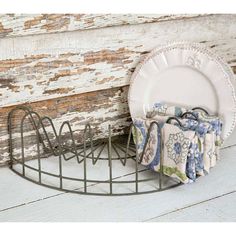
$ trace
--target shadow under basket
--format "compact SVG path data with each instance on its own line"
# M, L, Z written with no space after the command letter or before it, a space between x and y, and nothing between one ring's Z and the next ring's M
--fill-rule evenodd
M135 143L133 142L132 131L135 127L131 124L127 135L112 136L111 125L108 126L107 134L107 138L99 139L94 139L92 133L93 130L89 124L85 125L82 137L82 141L78 142L72 129L68 121L63 122L57 134L53 121L48 117L41 117L29 108L25 106L18 106L10 111L8 116L9 150L10 158L9 165L10 169L20 176L34 183L54 189L72 193L92 195L104 195L108 196L131 195L157 192L169 189L180 185L180 182L163 174L161 166L158 173L147 169L146 167L140 164L140 160ZM25 151L26 119L30 122L35 135L36 158L29 161ZM13 123L13 116L15 112L21 110L24 114L20 121L20 157L16 158L14 154ZM66 137L63 132L66 128L68 131ZM47 130L50 125L51 133ZM53 139L51 134L53 132Z

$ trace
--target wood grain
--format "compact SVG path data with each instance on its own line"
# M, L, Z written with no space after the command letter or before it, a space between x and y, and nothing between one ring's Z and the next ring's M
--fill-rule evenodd
M144 23L159 22L172 20L179 19L185 19L199 16L201 14L180 14L176 15L158 14L2 14L0 17L0 37L10 37L30 35L41 34L53 33L60 32L92 29L115 26L122 25L142 24Z
M0 58L0 94L2 98L0 101L0 106L6 106L29 102L66 96L115 87L119 87L128 85L133 70L146 54L155 47L171 40L184 40L200 42L210 47L227 61L234 67L236 56L236 49L234 46L236 42L235 31L236 33L236 15L215 15L213 16L206 16L184 20L178 20L171 22L160 22L156 23L114 27L88 31L62 33L58 34L29 36L25 37L0 39Z
M55 126L58 131L63 121L69 121L74 132L74 135L77 141L81 141L84 127L88 122L91 124L93 132L96 138L106 137L108 134L108 124L112 126L112 135L122 134L124 130L130 123L130 116L127 101L128 86L119 88L115 88L107 90L102 90L98 92L93 92L58 98L30 103L29 106L32 110L38 112L41 117L48 116L52 118ZM9 112L15 106L10 106L8 107L0 108L0 136L1 140L0 145L0 165L6 164L8 160L8 143L7 120L7 116ZM34 129L26 123L25 136L25 153L28 159L35 157L37 149L35 133ZM21 158L21 153L20 128L19 126L23 113L17 112L13 119L13 132L14 156L17 158ZM45 123L50 137L54 140L55 138L49 125ZM68 132L65 128L64 137L68 137Z
M33 103L36 111L44 107L43 113L55 119L58 124L68 119L72 122L75 130L81 129L80 122L75 118L76 114L71 115L70 108L71 104L68 99L72 96L80 98L87 97L89 100L90 93L95 94L83 114L83 123L92 113L98 125L113 119L120 122L119 127L127 127L129 115L127 102L124 97L126 96L131 75L137 65L153 48L169 41L176 41L183 40L199 42L209 47L228 62L236 72L236 15L208 15L196 17L181 17L177 16L165 17L156 21L148 14L151 23L146 23L143 17L133 16L136 20L129 23L120 24L111 22L103 15L110 24L117 27L109 27L96 23L102 19L97 16L93 30L87 30L85 22L80 24L85 27L78 30L65 28L61 29L52 28L49 35L43 31L36 32L40 24L47 24L41 19L42 15L33 15L33 23L27 23L27 30L34 29L34 34L30 35L20 27L16 27L22 35L10 35L0 38L0 107L4 118L10 107L25 103ZM0 120L1 157L2 163L6 163L7 157L7 145L6 122L5 118ZM0 25L0 30L7 32L10 27L6 27L6 23L11 23L6 19L14 19L22 23L22 16L2 15L6 22ZM99 97L105 90L111 90L109 97L113 98L114 105L104 98L101 103L94 98ZM57 22L64 21L67 15L56 15L48 21ZM122 92L119 99L115 92L124 87L126 92ZM94 112L91 105L94 101L98 102L97 108ZM56 101L65 99L65 106L58 105ZM122 16L116 14L117 21L121 22ZM33 133L29 133L28 137L30 145ZM80 102L76 101L77 105L72 105L79 109ZM50 113L50 106L53 106L54 114ZM113 106L122 108L121 110L115 111ZM89 15L83 15L81 19L89 18ZM139 25L136 18L141 19ZM29 148L29 153L34 153ZM12 25L18 25L14 21ZM236 143L232 141L229 145ZM60 118L56 117L57 112Z
M150 222L236 222L236 210L235 206L231 203L236 201L236 192L232 192L203 202L181 209L172 212L168 214L163 215L150 220Z
M150 194L132 196L114 197L94 197L60 192L36 185L17 176L8 170L0 171L0 178L4 180L0 182L0 188L3 192L0 195L0 221L37 221L41 222L56 221L60 222L65 221L71 222L72 221L114 221L112 222L123 221L129 222L138 221L147 221L153 219L162 215L171 213L179 209L187 208L200 203L210 201L219 197L232 193L236 191L236 174L235 170L236 160L235 155L236 147L226 149L221 152L221 156L224 157L216 166L209 175L199 178L197 182L193 184L180 186L171 190ZM215 212L219 213L217 221L220 221L222 215L230 217L234 220L235 212L234 198L230 198L230 203L228 201L221 205L217 204L216 207L222 207L211 213L211 217L203 216L203 219L216 219ZM78 171L72 167L73 171L70 175L76 175ZM121 168L116 171L123 172ZM153 206L158 202L158 207ZM198 219L196 214L194 220Z

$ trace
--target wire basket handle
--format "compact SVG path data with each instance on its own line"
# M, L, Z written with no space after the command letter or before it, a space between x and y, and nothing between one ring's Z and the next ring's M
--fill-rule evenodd
M181 119L182 118L186 117L186 115L190 115L193 117L189 119L193 119L197 121L198 121L198 117L192 112L186 111L188 112L186 112L181 115Z
M169 117L166 122L166 123L170 123L170 121L174 120L178 123L180 127L183 127L182 123L179 121L180 120L175 117Z
M195 107L191 109L194 110L200 110L204 112L208 115L209 115L209 112L205 109L201 107Z

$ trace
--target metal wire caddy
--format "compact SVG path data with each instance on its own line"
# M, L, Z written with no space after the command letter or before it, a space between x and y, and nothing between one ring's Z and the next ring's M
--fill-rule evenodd
M79 143L76 142L70 123L66 121L62 123L58 133L57 132L52 119L46 116L42 117L36 112L25 106L17 106L10 111L8 115L9 149L9 167L12 171L25 179L37 184L54 189L79 194L112 196L131 195L148 193L152 193L169 189L181 184L170 177L164 176L162 168L162 154L160 161L160 170L158 173L147 169L140 165L146 149L151 130L155 125L159 130L160 128L157 122L152 122L149 128L142 155L138 154L137 141L137 134L136 137L136 142L133 141L132 130L137 128L131 123L127 135L116 137L112 136L111 125L108 126L108 138L102 139L94 140L90 124L85 125L83 133L83 141ZM24 136L24 129L26 118L29 120L35 133L37 150L37 154L36 158L37 166L30 166L25 155ZM12 120L13 114L18 110L24 111L24 115L20 121L21 158L14 158L13 133L13 124ZM94 178L88 178L88 163L95 167L100 161L108 163L100 171L108 170L108 178L104 179ZM113 163L119 161L122 167L126 168L128 162L132 162L131 164L133 171L127 174L131 179L120 180L119 177L113 175L114 168ZM63 172L66 163L73 159L80 168L82 177L78 178L64 175ZM45 158L40 147L41 145L46 155L54 157L53 161L58 167L59 173L54 173L42 169L42 162ZM107 191L90 191L91 186L100 185L107 185ZM126 189L118 192L114 191L114 187L125 184L134 187L131 189ZM46 129L45 121L51 126L55 139L50 138ZM63 182L73 181L73 183L79 183L79 187L67 188ZM150 182L155 185L152 189L142 189L140 185ZM63 138L63 132L66 126L69 132L69 138L65 141ZM43 176L53 177L57 183L44 181ZM27 170L34 172L34 177L26 175ZM151 177L148 174L143 177L143 172L150 173Z

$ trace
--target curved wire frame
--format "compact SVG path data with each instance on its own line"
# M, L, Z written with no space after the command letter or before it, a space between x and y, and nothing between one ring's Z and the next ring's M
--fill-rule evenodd
M17 106L9 112L8 117L9 147L9 155L10 159L9 164L10 169L20 176L30 181L40 185L54 189L73 193L93 195L129 195L151 193L161 191L178 186L180 183L174 181L174 184L163 188L163 170L162 166L163 160L162 154L160 160L160 169L159 173L155 173L155 176L151 178L150 177L144 178L139 175L145 170L140 169L140 163L142 162L143 156L146 150L151 131L155 125L156 126L160 140L161 140L161 134L159 124L156 122L152 122L149 128L144 149L141 155L139 155L137 146L138 140L138 135L136 135L136 139L133 143L132 136L132 129L134 129L137 134L137 128L131 123L128 135L125 140L119 141L113 140L111 129L111 126L108 127L108 138L104 140L93 140L92 131L90 124L86 124L83 133L83 142L79 144L76 143L70 123L67 121L63 122L58 134L52 120L49 117L45 116L41 118L38 113L35 112L25 106ZM37 155L38 168L27 164L24 151L24 129L25 121L28 116L36 135ZM21 159L16 159L13 154L12 123L13 114L18 110L22 110L26 113L21 120L20 126L21 140ZM89 158L94 166L100 160L107 161L108 163L109 178L105 180L93 179L87 178L87 162ZM134 162L134 172L129 173L135 176L133 180L119 180L118 177L113 177L113 169L112 165L115 160L119 160L125 168L128 159ZM43 156L39 146L42 145L44 151L58 157L59 174L55 174L41 169L41 160ZM77 164L83 166L83 178L76 178L63 175L63 167L64 163L62 160L68 161L74 158L77 162ZM88 191L88 187L98 184L105 184L109 185L109 192L92 192ZM121 185L124 184L129 184L133 185L135 190L127 192L117 193L113 191L115 185ZM159 185L153 190L140 190L140 184L149 181L155 181ZM75 189L67 189L64 185L64 181L69 181L77 181L83 184L83 188ZM41 176L43 175L54 177L59 181L59 185L51 184L43 181ZM51 139L50 139L45 127L45 121L48 121L53 131L55 138L54 144ZM28 177L25 173L26 168L38 174L38 178ZM67 128L69 132L69 138L65 141L63 137L63 132ZM13 166L19 163L22 167L22 171L20 171ZM107 150L107 156L101 155L106 148ZM70 157L65 156L68 153L73 153ZM36 117L38 121L37 123L34 117ZM71 141L69 145L66 141Z
M201 107L195 107L191 109L194 110L200 110L204 112L205 112L205 114L209 115L209 112L205 109Z
M181 116L181 118L189 117L188 118L188 119L192 119L198 121L198 119L197 114L196 116L193 112L187 111L188 112L184 112Z

